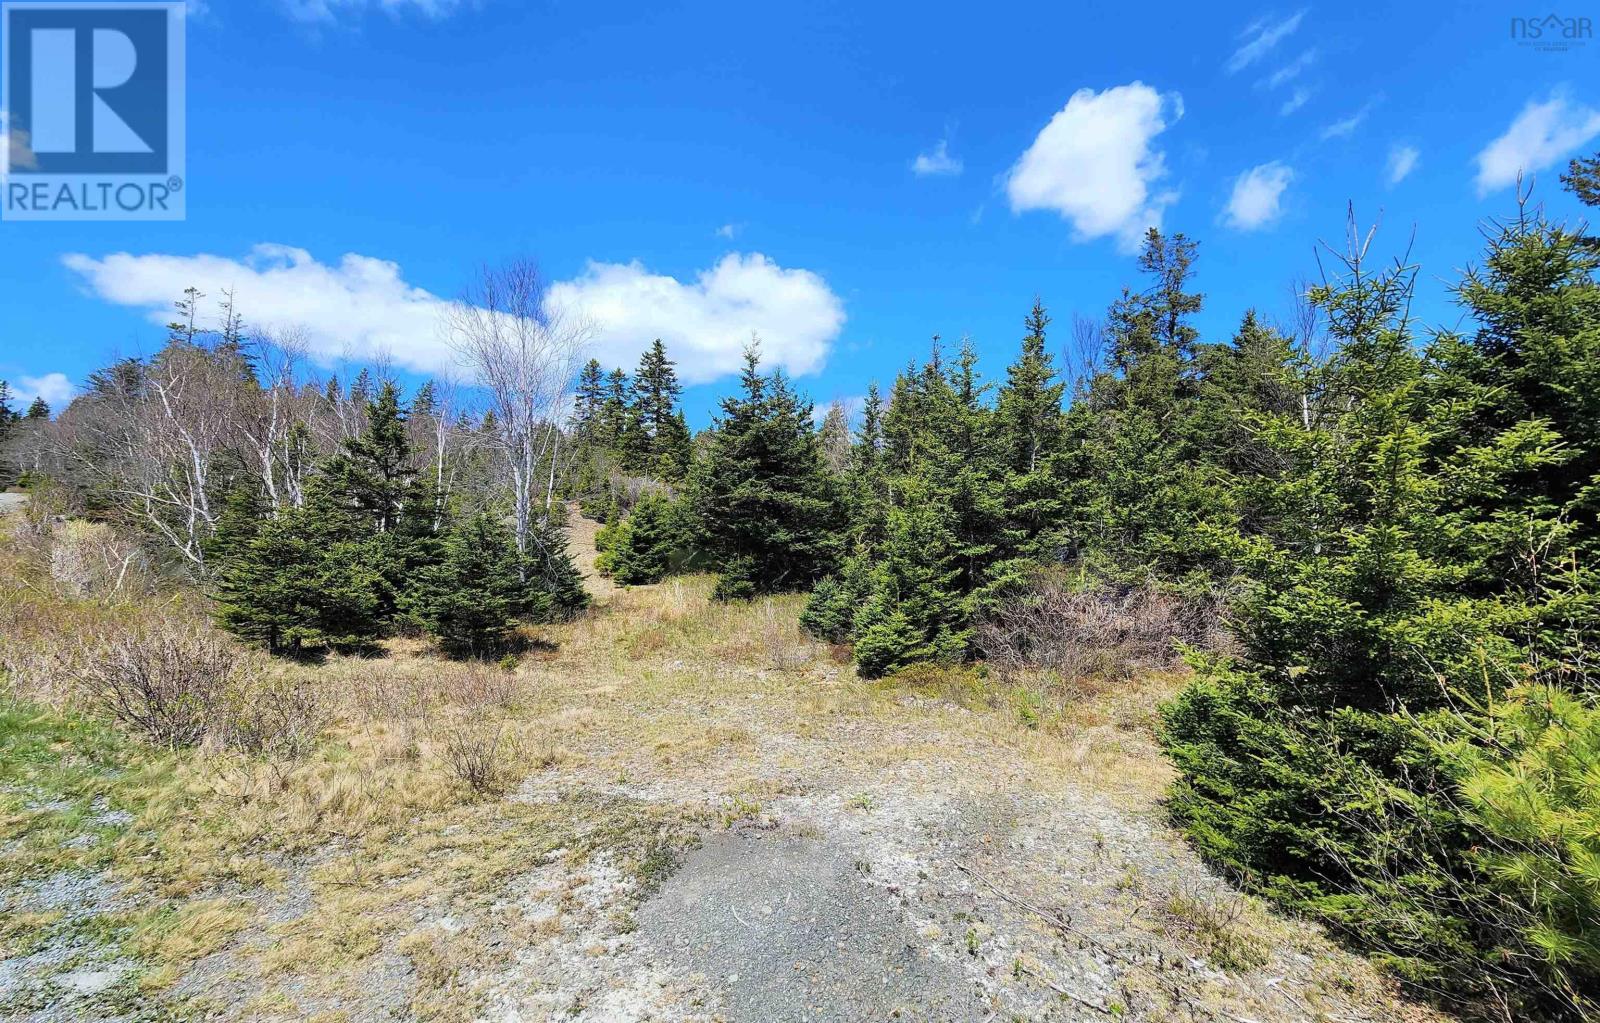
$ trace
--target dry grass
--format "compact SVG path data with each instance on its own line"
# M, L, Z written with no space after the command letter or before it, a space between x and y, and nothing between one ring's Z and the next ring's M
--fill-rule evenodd
M440 661L415 644L394 643L385 659L332 658L322 665L275 666L258 680L264 699L237 731L258 737L176 752L120 754L139 764L115 797L135 819L78 859L133 887L155 912L128 949L150 965L143 983L160 992L207 958L220 958L261 1019L297 1019L362 994L380 956L402 955L415 967L407 1007L428 1018L470 1018L476 1005L475 980L503 966L516 942L546 939L507 907L507 888L550 853L578 859L604 849L647 879L670 869L676 835L694 827L751 821L801 773L862 793L891 771L906 784L990 791L1021 776L1042 787L1068 778L1153 794L1166 771L1148 738L1148 721L1169 679L1143 680L1091 693L1053 689L1021 676L1002 683L971 672L938 672L867 684L795 625L802 596L726 605L709 602L712 579L696 576L603 593L596 609L577 621L538 629L541 646L515 669ZM61 706L71 702L74 637L93 634L132 610L10 580L0 582L0 661L24 696ZM68 865L62 842L72 831L18 811L0 823L7 834L26 824L38 836L7 867L37 875ZM290 752L262 740L287 731L284 705L314 701ZM417 921L446 914L463 924L448 934ZM627 794L640 786L665 795L651 802ZM536 800L512 796L527 785L549 794Z

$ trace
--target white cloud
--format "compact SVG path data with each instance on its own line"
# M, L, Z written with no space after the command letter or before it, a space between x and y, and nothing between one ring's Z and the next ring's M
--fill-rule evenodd
M452 365L453 355L437 331L448 302L403 280L399 264L356 254L345 254L337 265L321 264L306 250L283 245L261 243L242 260L207 254L191 256L117 253L98 259L72 253L62 260L100 297L115 304L144 308L153 324L169 321L172 301L192 284L214 301L231 289L238 307L249 321L264 326L299 326L308 331L312 355L325 363L344 357L369 358L383 352L402 365L421 372L435 372Z
M1284 101L1280 108L1280 116L1287 116L1304 106L1312 94L1310 89L1304 86L1297 86L1293 91L1290 97Z
M1229 226L1242 231L1258 230L1276 221L1282 213L1282 195L1294 177L1292 169L1277 160L1251 168L1236 179L1223 219Z
M963 172L963 162L958 158L952 157L948 151L948 140L942 138L932 150L918 155L912 163L912 170L918 176L957 176Z
M5 110L0 110L0 171L13 166L20 169L33 169L37 167L37 158L31 149L29 133L25 130L10 128L9 115Z
M1275 89L1287 83L1297 77L1315 62L1318 56L1317 50L1313 48L1306 51L1294 60L1280 68L1260 83L1268 89Z
M729 222L718 227L715 233L718 237L731 240L743 229L744 225L741 223L733 223Z
M336 264L322 264L301 248L259 244L242 260L213 255L114 254L98 259L74 253L63 260L100 299L143 310L153 325L169 321L173 299L192 284L214 300L228 289L248 321L265 326L303 327L312 357L324 364L386 355L398 365L425 374L458 369L456 356L439 330L448 301L406 282L397 263L348 253ZM592 263L578 279L551 285L551 304L577 303L595 329L595 355L610 365L633 366L642 345L659 336L669 344L685 381L702 382L739 370L741 349L754 331L761 334L767 361L799 375L820 368L845 319L842 303L820 276L805 270L783 268L758 254L731 254L690 282L647 272L641 265Z
M688 383L701 383L740 371L743 348L754 333L761 337L764 364L799 375L820 369L845 320L843 304L819 275L804 269L784 269L762 255L732 253L689 282L650 272L638 262L623 264L591 262L581 277L552 286L550 300L566 308L580 308L595 329L596 357L608 365L633 366L643 345L660 336L678 363L678 373Z
M1376 99L1369 101L1351 115L1327 125L1321 132L1321 139L1325 141L1337 138L1349 137L1363 124L1377 103Z
M1502 135L1490 142L1476 157L1478 167L1476 184L1479 197L1516 182L1519 173L1531 173L1548 167L1600 134L1600 111L1572 101L1563 90L1557 89L1544 102L1530 101Z
M1243 41L1227 62L1226 69L1231 75L1261 60L1285 38L1297 30L1306 12L1302 10L1281 20L1261 19L1246 28L1239 36Z
M1390 151L1387 167L1387 181L1392 188L1414 171L1419 162L1420 152L1416 147L1406 144L1396 144Z
M1164 154L1152 145L1158 135L1183 115L1182 98L1175 93L1164 95L1138 81L1097 93L1090 89L1080 89L1040 132L1007 175L1006 188L1012 211L1054 210L1072 225L1079 241L1116 234L1124 248L1135 248L1146 227L1159 226L1164 208L1177 199L1176 191L1153 192L1165 172Z
M42 398L50 407L53 412L59 412L69 403L76 389L67 376L59 372L52 372L39 376L22 376L11 384L15 411L24 411L36 398Z
M336 21L342 14L359 14L371 9L377 9L392 16L415 13L427 18L438 19L452 14L464 5L462 0L280 0L282 6L292 19L303 22L322 23Z

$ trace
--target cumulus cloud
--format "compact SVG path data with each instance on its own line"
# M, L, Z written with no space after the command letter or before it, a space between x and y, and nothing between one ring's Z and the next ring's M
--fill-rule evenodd
M37 159L31 148L29 133L23 129L11 127L9 115L5 110L0 110L0 171L14 167L20 169L33 169L37 167Z
M42 398L53 412L58 412L69 403L76 390L69 378L62 372L51 372L40 376L22 376L11 384L16 411L24 411L36 399Z
M255 324L303 328L311 356L323 364L385 356L396 364L424 374L459 369L456 356L439 329L449 302L404 280L398 263L348 253L336 264L322 264L304 249L263 243L241 260L216 255L114 254L99 258L74 253L63 260L92 293L111 303L144 310L151 323L166 323L174 297L191 285L214 297L231 290L239 309ZM806 270L782 268L759 254L731 254L690 282L648 272L641 264L591 263L579 278L550 286L551 305L576 310L594 326L595 355L610 365L632 366L642 346L657 336L669 343L686 382L702 382L739 370L741 349L753 332L761 334L768 365L781 365L796 375L820 368L844 321L843 304L819 276Z
M948 139L941 139L932 150L919 154L912 163L912 171L918 176L957 176L963 172L963 163L959 158L953 157L948 153Z
M291 18L298 21L314 23L326 23L336 21L341 15L356 15L375 9L394 16L411 13L434 19L442 18L454 13L465 5L460 0L281 0L282 7Z
M1476 187L1480 197L1516 182L1519 173L1532 173L1548 167L1600 134L1600 111L1573 101L1563 90L1556 90L1544 102L1530 101L1502 135L1490 142L1476 157L1477 167Z
M844 305L820 276L808 270L783 268L759 253L731 253L690 282L651 272L637 262L624 264L591 262L579 278L552 286L550 299L564 308L580 308L594 329L595 356L608 365L633 366L642 347L655 337L662 338L678 363L678 373L688 383L706 382L741 370L743 348L753 334L760 335L765 366L781 366L795 376L820 370L845 321Z
M304 249L275 244L259 244L241 260L206 253L194 256L117 253L99 259L71 253L62 260L97 296L112 303L144 309L154 324L168 321L173 297L192 285L213 298L232 290L238 308L251 320L265 327L298 326L308 331L312 355L325 363L344 357L371 358L383 352L399 364L421 372L437 372L451 364L452 354L437 332L448 302L406 282L397 263L348 253L335 265L322 264Z
M1100 91L1079 89L1041 131L1011 169L1005 183L1012 211L1053 210L1071 224L1080 242L1115 234L1124 248L1134 248L1147 226L1159 226L1164 208L1177 199L1176 191L1155 191L1165 172L1164 154L1153 146L1157 136L1183 115L1182 99L1176 93L1164 95L1138 81Z
M1391 148L1387 165L1387 181L1391 187L1398 184L1415 170L1419 162L1420 152L1416 147L1406 144L1397 144Z
M1226 63L1228 73L1233 74L1259 61L1274 49L1280 42L1298 29L1307 11L1302 10L1282 19L1262 18L1252 24L1238 35L1242 42Z
M1280 162L1274 161L1251 168L1237 178L1224 214L1224 221L1229 226L1242 231L1259 230L1276 221L1282 213L1282 196L1294 176L1292 169Z

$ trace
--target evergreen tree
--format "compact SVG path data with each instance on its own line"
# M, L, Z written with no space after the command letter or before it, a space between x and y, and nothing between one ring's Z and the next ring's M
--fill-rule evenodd
M1354 262L1347 280L1313 292L1341 349L1311 390L1324 395L1316 414L1268 416L1258 437L1285 466L1263 490L1269 511L1258 534L1238 542L1252 584L1238 611L1245 656L1237 662L1203 660L1199 680L1164 712L1164 742L1183 775L1171 802L1173 814L1209 856L1250 883L1380 953L1408 984L1448 1001L1484 993L1489 984L1509 1014L1580 1019L1600 977L1583 946L1582 904L1571 901L1583 871L1566 864L1538 807L1560 805L1569 820L1595 813L1600 801L1565 785L1583 759L1545 763L1537 780L1526 773L1553 736L1585 742L1586 726L1571 716L1552 730L1550 709L1565 699L1548 686L1593 687L1584 659L1597 618L1589 544L1594 477L1573 466L1592 454L1594 427L1578 425L1588 394L1572 387L1600 365L1593 264L1575 235L1526 216L1491 232L1488 258L1458 289L1481 327L1472 337L1443 334L1420 354L1409 331L1410 271L1371 275ZM1543 697L1519 687L1530 676L1547 686ZM1541 881L1524 883L1536 862Z
M1007 369L1007 378L999 393L995 416L1005 515L1003 546L1007 558L1014 561L998 574L1013 581L1019 571L1014 559L1049 560L1053 553L1049 536L1066 517L1067 488L1064 478L1067 425L1062 406L1066 383L1057 381L1052 359L1046 347L1046 329L1050 321L1042 303L1036 300L1025 321L1027 330L1018 359Z
M183 290L184 297L174 302L175 318L167 324L168 342L193 346L199 333L198 321L199 309L199 300L206 296L196 288L191 286Z
M1076 542L1101 569L1129 580L1178 580L1212 567L1211 527L1231 521L1226 495L1202 457L1196 433L1198 391L1197 332L1188 319L1201 308L1203 296L1188 291L1196 246L1180 234L1168 239L1152 228L1139 261L1152 283L1143 293L1125 291L1109 312L1110 369L1095 378L1078 411L1085 448L1080 471L1085 482L1074 510Z
M883 403L876 382L871 382L868 388L862 411L862 420L851 451L847 491L848 515L850 523L850 548L857 552L873 549L883 539L890 500L888 478L884 461Z
M418 389L412 400L410 407L410 417L432 418L437 414L439 401L436 384L431 379L424 382Z
M1025 321L1027 329L1019 358L1007 371L1007 380L999 393L996 416L1000 450L1008 472L1016 476L1024 476L1042 470L1061 449L1065 439L1061 407L1066 384L1057 381L1051 355L1046 348L1046 329L1050 320L1042 304L1036 300Z
M620 452L629 419L629 377L620 369L615 369L607 376L605 393L598 418L596 439L610 450Z
M0 442L7 440L15 432L15 425L19 417L11 407L12 396L8 383L0 379Z
M1568 169L1561 177L1562 183L1584 204L1590 206L1600 206L1600 155L1583 158L1576 158L1570 161Z
M355 510L369 520L379 533L388 532L397 528L409 497L413 496L418 473L411 463L411 449L406 427L406 415L399 403L399 389L393 382L384 382L376 400L368 403L365 432L345 442L344 451L330 459L323 471L328 480L325 490L333 499L346 501Z
M610 550L609 566L616 581L627 586L656 583L680 567L686 557L688 542L683 514L677 502L660 492L649 492L636 504L616 535Z
M824 466L812 426L810 405L795 394L780 371L765 377L759 371L759 352L753 344L746 352L746 365L741 380L742 393L725 399L705 457L697 463L690 487L692 509L701 527L703 541L721 573L718 596L728 598L809 587L838 564L841 520L834 479Z
M369 646L385 633L395 600L391 577L396 574L379 537L355 535L350 518L327 504L308 504L305 508L284 510L277 518L261 521L252 537L227 558L216 579L216 618L225 629L274 653L295 657L314 656L328 649L355 650Z
M25 419L31 422L38 422L48 420L52 414L52 410L42 397L35 397L26 411Z
M628 436L624 443L629 468L668 480L681 480L689 467L691 441L686 424L676 405L683 389L677 379L673 363L667 356L662 342L658 337L642 356L633 381Z
M548 520L540 520L529 534L526 579L533 592L523 613L533 622L559 622L573 619L590 605L590 597L584 587L582 574L570 556L566 531Z
M878 677L918 661L952 661L964 658L969 637L970 606L959 590L962 550L951 528L951 514L942 504L913 484L905 505L890 511L886 539L871 578L871 593L852 621L855 660L863 677Z
M597 359L591 358L581 370L574 398L574 407L571 422L574 432L580 442L594 440L593 434L600 421L606 396L606 383L601 365Z
M419 571L404 601L408 612L451 656L482 656L504 650L518 618L536 604L538 597L522 579L519 556L511 531L491 516L480 512L457 525L444 537L440 559Z
M819 430L820 447L826 464L837 475L844 475L848 469L851 461L852 445L847 415L843 403L836 401L830 404Z

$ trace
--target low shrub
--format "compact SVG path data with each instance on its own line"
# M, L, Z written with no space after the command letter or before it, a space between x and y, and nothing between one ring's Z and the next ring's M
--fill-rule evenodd
M511 747L502 724L474 715L468 715L441 728L438 738L439 757L454 776L477 794L491 793L502 789L507 774L506 763Z
M146 592L150 584L150 565L148 556L139 544L118 535L108 524L77 520L54 523L49 539L51 578L74 596L106 599Z
M198 745L224 713L229 694L244 666L240 651L227 640L208 629L172 616L137 622L100 642L77 668L77 683L92 702L122 724L161 744L177 747Z
M1052 671L1065 680L1096 678L1127 678L1146 671L1170 668L1179 662L1182 645L1213 651L1231 646L1222 624L1217 600L1186 597L1151 586L1124 585L1044 573L1025 588L994 606L976 628L975 648L998 673L1009 674L1032 670Z
M324 722L320 703L307 685L292 677L270 676L260 662L205 625L173 614L134 620L88 650L71 669L76 686L94 707L155 743L172 747L193 747L207 741L248 754L298 756L314 744Z

